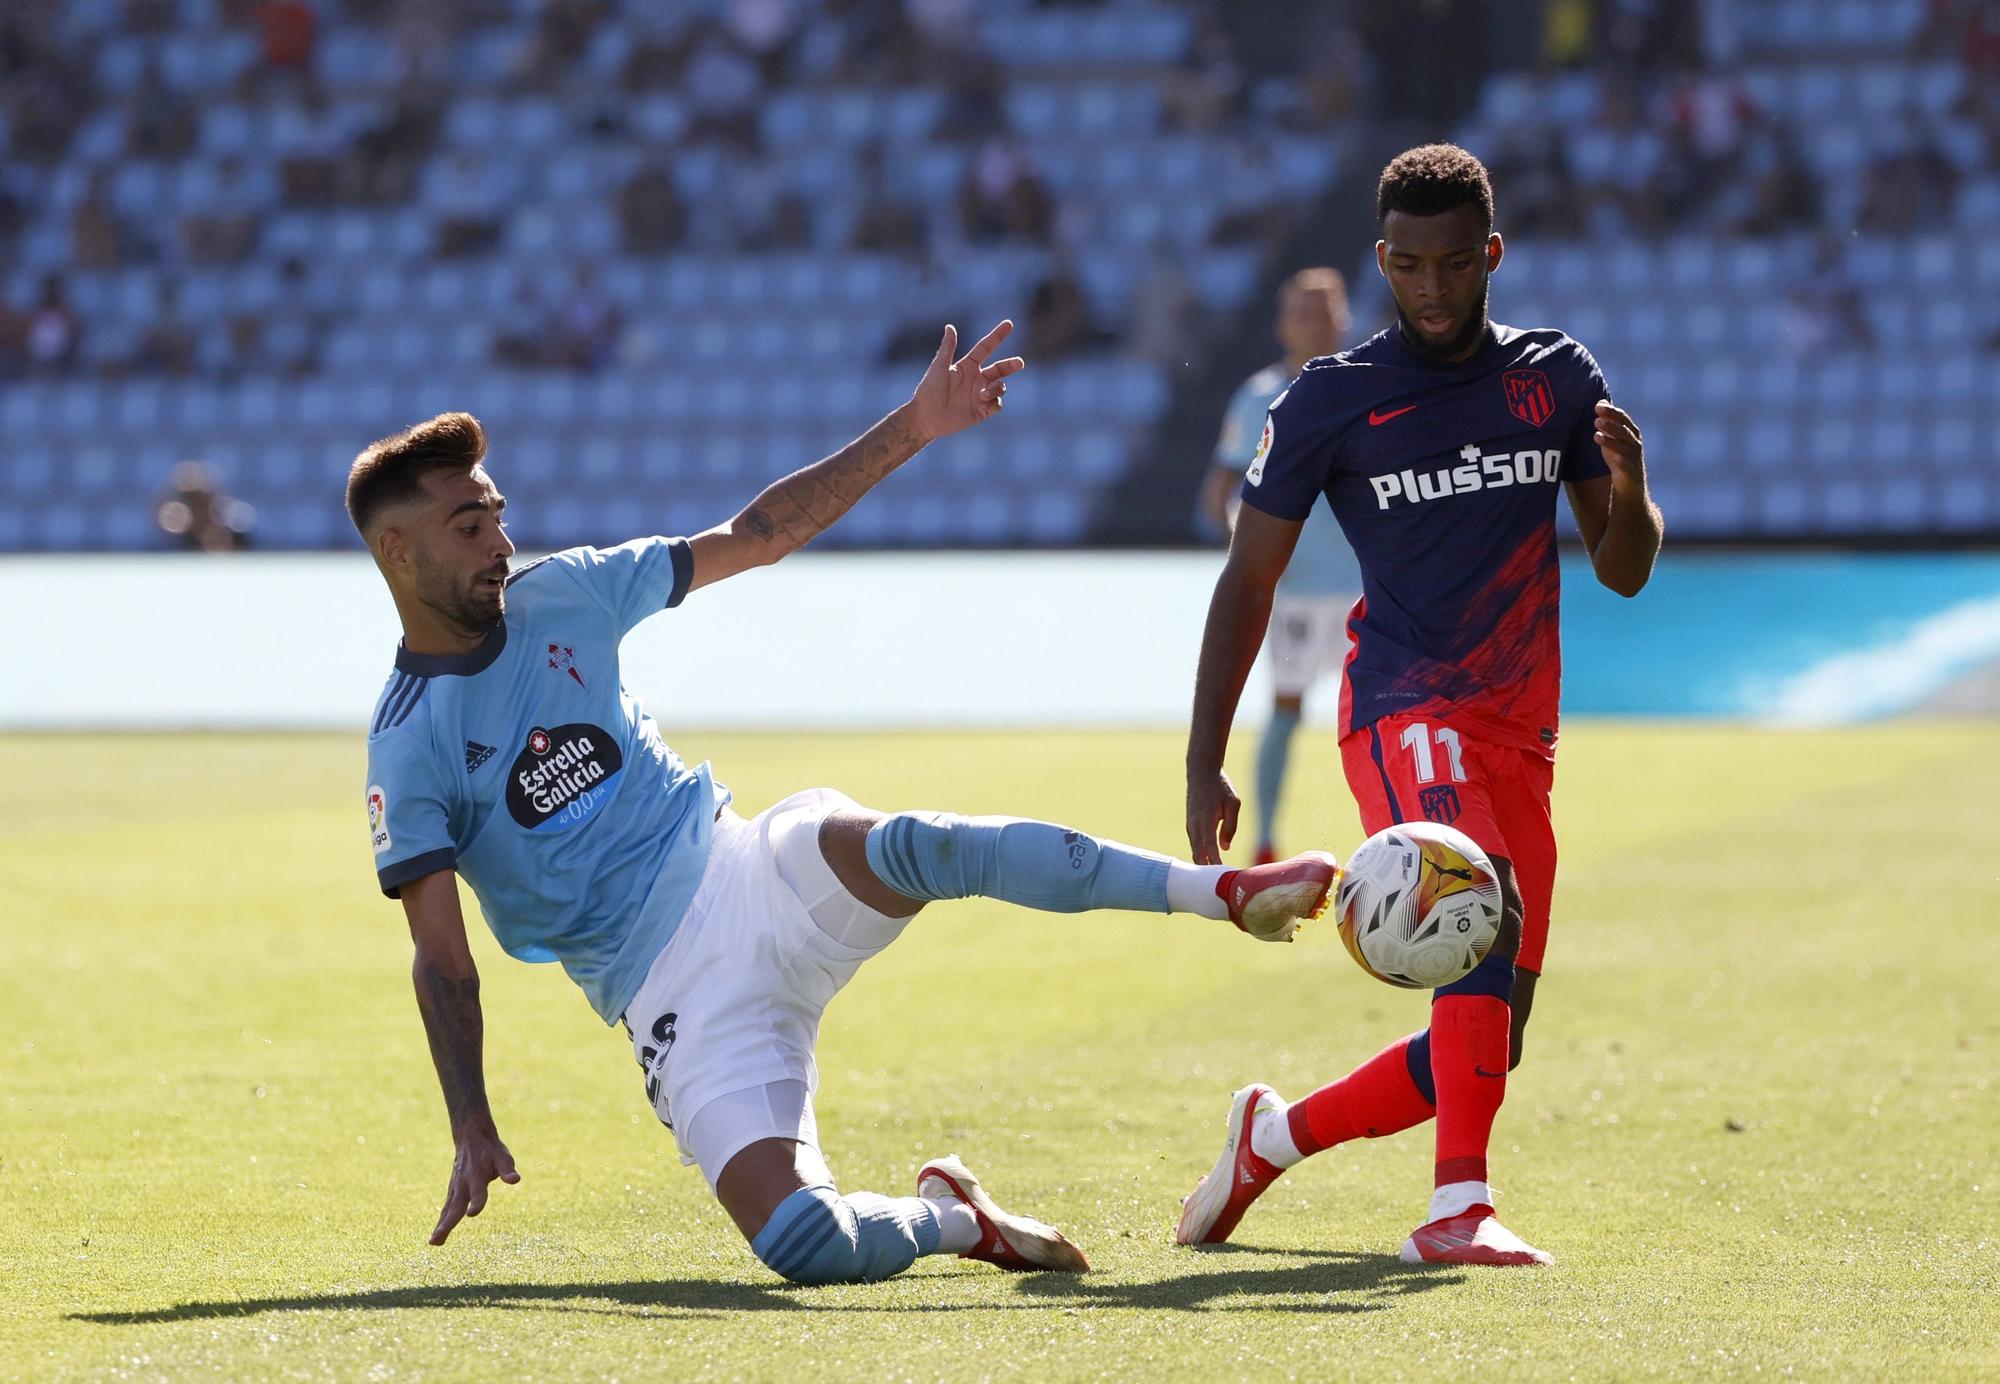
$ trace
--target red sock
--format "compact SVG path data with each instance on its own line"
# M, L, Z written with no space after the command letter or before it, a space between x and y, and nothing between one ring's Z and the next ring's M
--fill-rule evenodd
M1437 1099L1436 1185L1487 1180L1487 1154L1492 1126L1504 1097L1509 1057L1511 1011L1508 1002L1488 995L1456 994L1437 997L1432 1007L1432 1070Z
M1348 1140L1388 1136L1431 1118L1435 1107L1421 1092L1409 1070L1407 1050L1420 1033L1397 1041L1344 1077L1291 1104L1286 1112L1290 1134L1301 1154L1310 1155Z

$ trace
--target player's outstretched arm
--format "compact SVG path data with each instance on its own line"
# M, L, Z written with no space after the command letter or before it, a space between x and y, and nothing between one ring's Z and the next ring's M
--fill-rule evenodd
M479 1215L486 1205L490 1183L497 1179L510 1184L520 1181L511 1154L499 1138L488 1103L483 1076L483 1017L478 995L479 981L466 936L453 871L441 870L405 885L400 890L415 947L413 977L432 1055L444 1096L455 1145L454 1163L442 1212L429 1241L440 1246L463 1217Z
M1273 593L1296 544L1303 523L1274 517L1246 503L1240 507L1224 568L1212 596L1202 642L1187 751L1186 828L1194 862L1217 865L1233 841L1241 803L1222 767L1235 711L1268 624Z
M1003 321L956 361L952 358L958 341L955 327L946 325L938 351L909 400L839 452L771 484L730 521L693 537L691 590L779 560L809 543L844 515L867 492L932 441L966 429L997 413L1003 405L1007 378L1026 366L1019 356L989 362L992 353L1013 331L1012 321Z
M1596 405L1596 440L1611 474L1568 485L1570 504L1600 584L1626 597L1635 596L1648 582L1664 538L1663 517L1650 495L1646 477L1643 440L1631 415L1603 400Z

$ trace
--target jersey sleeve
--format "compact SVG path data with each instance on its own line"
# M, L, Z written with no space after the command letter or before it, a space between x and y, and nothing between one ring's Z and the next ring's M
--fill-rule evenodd
M1584 408L1564 450L1560 479L1565 484L1608 475L1609 469L1595 440L1595 406L1600 401L1609 400L1610 396L1605 377L1593 356L1580 344L1575 349L1582 367L1580 377L1584 386Z
M1241 500L1275 517L1299 522L1308 518L1326 485L1335 457L1338 420L1330 406L1331 370L1305 372L1273 402L1264 419L1259 445L1246 470Z
M574 550L572 568L581 584L611 613L621 635L655 612L677 606L686 595L694 572L691 548L686 538L646 537L606 549L584 548Z
M397 898L402 885L456 865L456 849L449 825L449 810L435 758L419 736L394 730L369 742L369 779L366 806L378 883L386 897Z
M1255 458L1258 448L1266 411L1261 404L1261 394L1246 382L1232 397L1225 413L1222 429L1213 456L1214 463L1240 474L1247 470Z

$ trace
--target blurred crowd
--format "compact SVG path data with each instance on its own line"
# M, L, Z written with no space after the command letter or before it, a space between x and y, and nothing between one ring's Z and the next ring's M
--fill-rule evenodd
M670 5L551 0L527 11L505 0L211 0L221 30L249 44L249 57L220 92L176 78L151 57L115 81L99 60L105 35L164 38L182 22L179 0L99 0L113 22L93 30L65 0L10 0L0 7L0 279L0 374L307 375L319 367L329 311L292 292L314 267L264 245L277 212L424 208L432 261L480 261L500 252L523 172L512 150L449 144L443 137L452 99L552 102L585 147L634 149L643 155L607 197L624 257L857 251L899 257L942 279L965 253L1014 246L1053 252L1026 305L1024 345L1045 359L1116 348L1159 362L1181 360L1209 329L1178 246L1147 253L1143 291L1113 309L1092 300L1074 252L1104 241L1095 206L1060 194L1008 117L1011 70L993 51L977 0L730 0ZM1234 140L1247 175L1272 134L1327 134L1376 116L1453 130L1474 110L1488 65L1539 71L1538 82L1590 83L1588 103L1530 101L1482 129L1510 233L1561 238L1690 233L1747 237L1828 231L1900 235L1945 223L1966 180L2000 173L2000 8L1986 0L1929 0L1917 56L1962 65L1969 78L1949 110L1910 109L1870 129L1864 160L1835 189L1806 146L1813 133L1760 103L1736 68L1714 62L1716 0L1188 0L1192 34L1181 55L1146 76L1158 86L1160 130ZM950 197L915 197L891 148L860 147L842 196L831 200L800 185L800 149L771 149L764 116L777 92L845 86L940 93L926 141L963 151L963 174ZM503 365L591 370L615 359L636 325L585 265L567 258L521 279L491 327L492 358ZM74 303L66 272L154 268L152 324L113 350L83 350L93 325ZM193 330L179 315L179 275L253 263L276 270L282 306L239 312L220 329ZM302 116L305 134L274 153L201 154L204 110L219 99ZM17 273L16 249L57 168L87 175L67 209L62 269ZM163 216L112 195L121 162L182 163L203 164L200 198ZM1272 248L1307 200L1277 185L1216 217L1207 243ZM388 65L364 103L324 75L328 32L360 26L387 38ZM1792 300L1795 312L1836 320L1846 311L1838 248L1830 239ZM681 162L694 152L721 158L721 188L692 192ZM679 113L674 129L642 128L634 111L654 94L671 94ZM927 353L928 320L892 332L892 352ZM118 132L85 151L87 131L111 114ZM1097 9L1102 0L1042 0L1036 10Z
M76 24L62 0L11 0L0 8L0 118L4 119L5 163L0 165L0 271L6 271L42 178L75 157L92 118L115 110L123 132L68 215L66 264L86 271L150 265L164 271L155 327L113 360L78 351L88 329L56 272L0 305L0 373L233 374L254 370L304 374L316 368L318 327L310 313L247 313L227 331L198 339L175 319L174 273L257 262L268 217L280 210L431 208L434 260L480 260L501 244L520 172L506 149L448 148L441 136L453 94L554 100L589 140L642 147L647 156L613 194L620 253L646 259L684 251L743 254L852 249L940 265L970 246L1075 247L1094 233L1082 211L1057 195L1007 118L1008 69L989 51L975 0L729 0L687 7L548 0L523 24L518 5L485 0L214 0L223 30L254 39L254 53L224 92L185 90L149 59L128 83L108 84L99 73L99 34ZM1357 108L1363 69L1342 2L1312 6L1311 43L1284 54L1282 81L1252 82L1240 45L1267 32L1283 5L1200 0L1186 56L1160 73L1162 132L1228 132L1253 147L1261 130L1329 130ZM964 178L945 205L921 205L899 186L885 149L861 149L850 204L832 209L797 184L795 151L767 149L762 113L779 90L846 85L942 92L931 139L966 149ZM198 155L204 106L220 98L303 113L311 134L274 157L217 158L198 208L164 219L119 206L109 181L121 159L174 164ZM526 277L494 333L494 357L503 363L589 369L615 352L621 316L585 272ZM1185 282L1156 286L1180 314L1147 309L1149 322L1107 322L1075 276L1058 270L1035 292L1027 336L1043 356L1096 349L1142 327L1138 350L1159 359L1174 355L1201 326ZM391 39L394 64L365 120L322 73L322 43L333 26L367 26ZM1261 243L1281 236L1289 209L1277 199L1232 211L1213 231L1217 243ZM160 37L179 23L176 0L122 0L116 33ZM724 195L691 195L675 165L693 149L726 154ZM685 117L672 135L634 128L634 102L652 93L671 93ZM471 49L482 30L505 40ZM1160 255L1159 275L1172 279L1172 256Z

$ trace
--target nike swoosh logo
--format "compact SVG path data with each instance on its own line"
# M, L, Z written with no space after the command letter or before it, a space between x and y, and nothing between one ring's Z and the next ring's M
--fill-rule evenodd
M1503 1071L1498 1073L1487 1071L1481 1065L1475 1064L1475 1074L1481 1077L1498 1079L1503 1077L1507 1074Z
M1414 410L1418 406L1412 405L1389 411L1385 413L1371 410L1368 416L1368 421L1371 426L1379 426L1395 418Z

